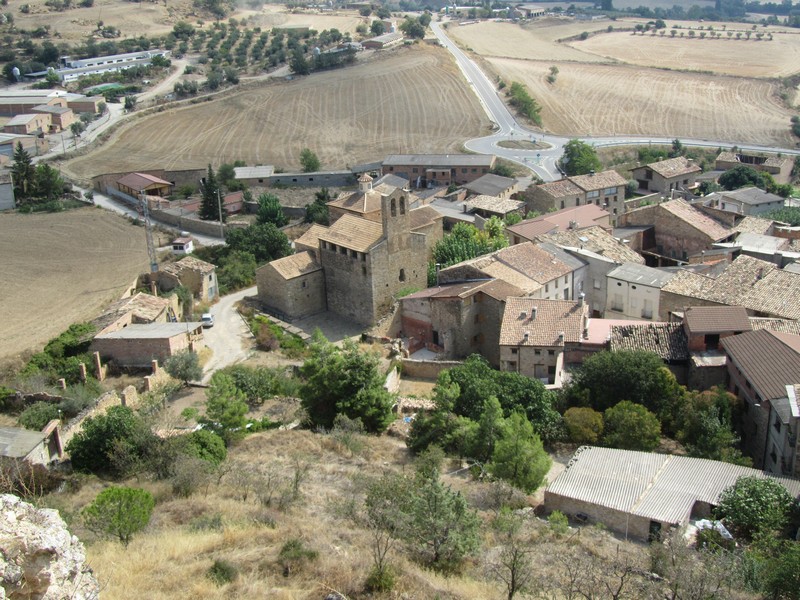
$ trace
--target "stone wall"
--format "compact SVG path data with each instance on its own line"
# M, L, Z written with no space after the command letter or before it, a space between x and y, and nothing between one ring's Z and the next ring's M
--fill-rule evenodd
M446 361L424 360L402 359L402 372L403 376L422 379L436 380L440 372L463 364L461 361Z
M149 212L153 219L173 226L179 229L201 234L216 237L220 237L220 226L218 221L206 221L192 215L182 215L178 214L173 210L164 210L154 209ZM224 224L222 229L226 232L234 225Z
M661 290L660 292L658 318L653 320L670 321L670 313L675 312L683 312L687 307L694 306L724 306L722 304L715 302L674 293Z
M341 171L320 172L308 173L288 173L274 174L266 179L263 185L270 186L280 185L290 187L304 186L313 187L343 187L355 184L355 177L351 171L347 170Z
M256 275L258 291L258 299L263 305L283 318L291 320L301 318L322 312L327 309L326 298L325 276L322 270L318 270L290 279L284 279L271 264L267 264L257 270Z
M664 256L687 261L689 255L712 249L713 240L706 234L700 231L685 221L676 217L660 205L654 205L626 213L620 217L620 226L655 226L655 252Z
M384 388L391 393L398 393L400 389L400 384L401 378L399 369L395 368L392 368L389 373L388 373L384 384Z

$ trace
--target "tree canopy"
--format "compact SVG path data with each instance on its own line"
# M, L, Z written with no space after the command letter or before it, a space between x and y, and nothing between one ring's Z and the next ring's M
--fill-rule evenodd
M738 165L722 173L718 179L718 183L726 190L735 190L747 186L765 187L765 182L762 174L751 167L744 165Z
M288 223L288 219L285 214L278 197L273 194L260 194L258 200L257 223L262 224L270 223L279 228L284 226Z
M774 479L751 476L749 477L740 477L735 484L723 491L717 504L716 513L733 533L749 540L761 535L768 535L780 531L786 525L791 511L797 504L784 486Z
M227 216L224 206L222 206L221 193L220 187L213 169L209 163L206 177L202 185L202 195L201 204L198 213L199 217L204 220L225 221Z
M300 157L300 162L304 173L305 172L314 172L319 171L321 167L321 163L317 155L313 151L308 148L304 148L301 152Z
M544 450L540 438L533 431L533 427L523 413L514 412L507 420L501 437L495 445L491 460L487 467L488 471L494 476L507 481L516 487L528 493L534 492L543 482L552 462L548 455Z
M564 152L561 159L561 165L563 169L568 176L587 174L593 171L598 172L602 170L602 165L593 147L577 139L572 139L564 147Z
M111 487L100 492L93 502L83 510L82 515L87 528L97 533L111 536L117 538L123 545L127 547L135 533L146 527L149 522L155 502L151 493L143 489L122 487Z
M232 377L223 371L217 371L212 377L207 391L206 414L199 420L203 426L221 437L228 445L244 436L247 420L245 416L248 410L245 394L238 389Z
M613 407L606 410L604 415L605 431L603 438L604 444L611 447L628 450L651 451L658 447L660 441L661 425L657 417L640 404L635 404L627 400L623 400Z
M329 210L327 203L333 199L327 188L323 187L319 191L315 193L314 199L312 203L306 205L306 209L305 222L310 223L316 223L324 225L329 225L330 221Z

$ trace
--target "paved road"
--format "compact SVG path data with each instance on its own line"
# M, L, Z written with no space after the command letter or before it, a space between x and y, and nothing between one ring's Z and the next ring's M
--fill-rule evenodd
M524 166L546 181L561 179L556 163L563 153L563 145L573 138L532 131L518 122L499 97L495 86L482 71L446 34L439 22L431 22L430 26L439 41L454 57L456 62L496 129L492 135L465 141L465 148L483 154L494 154ZM577 137L582 140L597 147L647 144L670 145L675 137L616 135L612 136ZM691 139L680 138L683 145L718 148L736 145L743 150L749 150L799 155L800 150L758 145L748 145L730 141ZM500 147L499 141L533 141L548 146L537 150L523 150Z
M247 325L235 309L235 303L247 296L257 295L257 287L251 287L220 298L219 302L210 309L215 321L215 326L204 330L205 343L214 353L205 368L203 383L207 383L215 371L246 359L251 352L253 337Z

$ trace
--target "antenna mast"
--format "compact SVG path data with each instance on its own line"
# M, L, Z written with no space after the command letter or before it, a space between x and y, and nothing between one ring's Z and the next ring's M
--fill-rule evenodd
M150 272L154 273L158 272L158 259L154 243L152 231L152 224L150 219L148 202L147 202L144 190L141 194L141 202L143 213L146 235L147 248L150 261Z

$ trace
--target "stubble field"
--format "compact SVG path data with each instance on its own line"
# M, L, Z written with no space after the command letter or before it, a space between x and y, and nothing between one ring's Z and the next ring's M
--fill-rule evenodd
M117 298L139 273L146 272L148 263L144 228L134 226L114 213L94 208L86 208L53 214L25 214L10 213L0 214L0 254L3 258L4 283L0 288L0 305L4 308L0 322L0 362L8 361L24 351L40 349L44 343L74 323L93 318L105 304Z
M758 28L759 32L774 34L773 41L728 39L726 32L720 40L664 37L605 31L610 24L615 29L634 27L636 20L567 23L553 18L521 25L493 22L450 28L451 35L482 58L489 71L507 82L518 81L526 85L541 105L544 128L553 133L567 135L604 135L621 134L686 137L791 147L795 144L788 125L793 112L780 101L777 78L797 71L800 60L800 35L777 28ZM558 42L583 30L597 32L584 41ZM546 82L551 65L559 68L557 79L553 84ZM688 22L681 22L682 31L687 35ZM699 23L691 23L699 37Z
M243 160L248 164L270 164L289 169L298 169L300 151L307 146L319 155L324 168L342 168L349 164L376 160L389 153L430 153L458 151L464 140L488 133L489 123L478 102L443 49L419 45L400 49L382 57L347 69L325 72L287 82L249 87L201 104L170 110L137 120L123 128L105 146L67 163L67 171L79 179L86 179L99 173L152 168L186 168Z

